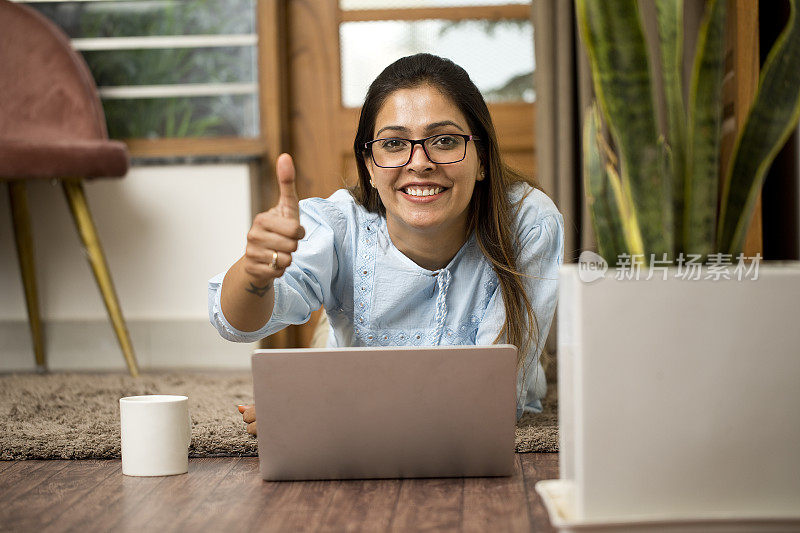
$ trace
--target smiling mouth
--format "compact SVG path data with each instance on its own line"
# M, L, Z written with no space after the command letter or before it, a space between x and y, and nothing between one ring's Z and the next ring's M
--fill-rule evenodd
M423 197L434 196L439 194L449 189L448 188L439 186L434 187L428 186L423 187L417 186L411 186L400 189L400 191L410 196L415 197Z

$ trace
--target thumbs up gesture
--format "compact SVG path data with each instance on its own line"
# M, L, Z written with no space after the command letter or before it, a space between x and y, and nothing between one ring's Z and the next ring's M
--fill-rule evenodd
M299 220L300 209L295 183L295 171L291 155L283 153L279 156L276 163L276 170L280 193L280 197L277 205L265 212L260 213L256 216L247 236L247 244L244 260L244 269L256 286L264 285L281 276L292 261L292 253L297 250L299 240L304 237L305 231Z

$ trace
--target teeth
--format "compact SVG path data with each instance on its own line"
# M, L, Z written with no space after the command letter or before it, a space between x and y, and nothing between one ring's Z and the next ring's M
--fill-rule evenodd
M437 187L435 188L406 188L405 191L408 194L414 196L428 196L437 194L444 189L441 187Z

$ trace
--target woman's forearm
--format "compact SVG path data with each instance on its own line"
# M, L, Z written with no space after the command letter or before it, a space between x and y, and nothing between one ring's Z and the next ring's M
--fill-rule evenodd
M257 283L243 268L244 258L241 258L229 269L224 278L221 289L221 306L224 317L233 327L241 331L250 332L258 330L268 322L272 314L274 303L274 279L269 279L262 283Z

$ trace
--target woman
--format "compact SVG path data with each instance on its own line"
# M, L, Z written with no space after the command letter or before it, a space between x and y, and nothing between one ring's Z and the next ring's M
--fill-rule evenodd
M540 412L546 384L539 358L551 323L557 297L557 272L563 258L563 218L551 200L502 163L495 132L484 98L462 68L447 60L426 53L403 58L388 66L369 87L353 145L360 180L351 190L339 190L327 199L313 198L297 201L291 157L282 153L276 164L281 196L277 206L256 216L248 235L246 254L226 272L209 281L209 312L211 321L226 339L251 343L292 324L306 323L313 311L324 305L331 325L328 346L484 344L507 342L518 346L517 417L525 411ZM239 406L250 433L256 432L254 407Z

